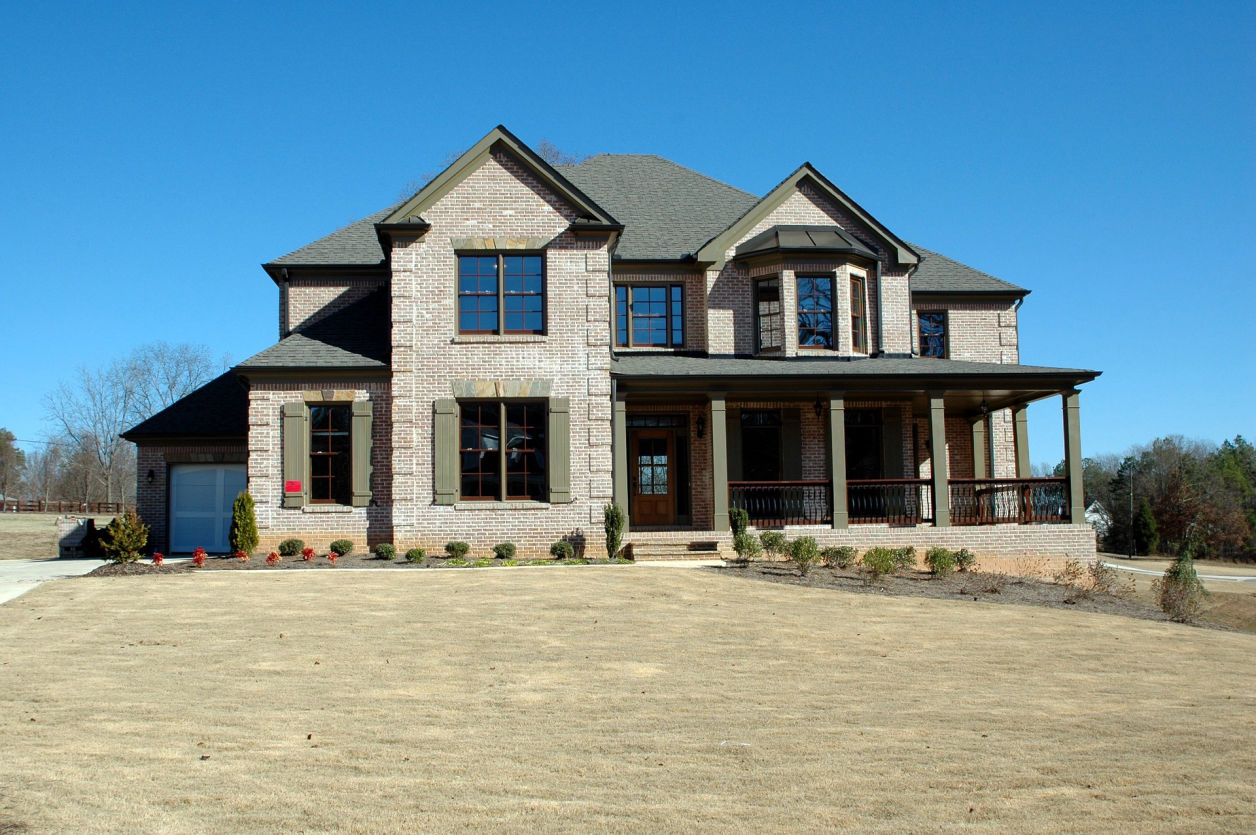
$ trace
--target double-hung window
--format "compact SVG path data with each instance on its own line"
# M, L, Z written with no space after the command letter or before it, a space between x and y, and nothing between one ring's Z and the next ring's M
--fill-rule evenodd
M545 300L544 257L539 254L498 254L466 254L458 256L458 332L463 334L545 334Z
M548 417L545 404L540 402L475 401L460 403L459 458L460 462L461 496L464 500L548 500L547 459L547 435Z
M758 351L778 351L784 348L784 336L783 313L781 303L781 290L779 277L760 281L755 284L755 299L757 343Z
M849 295L851 321L852 351L862 353L867 353L868 330L867 323L866 292L866 276L852 271L850 274Z
M943 358L947 357L947 317L945 311L918 312L920 357Z
M315 503L350 505L352 492L351 473L351 436L350 432L351 410L350 405L316 405L310 407L309 416L310 502Z
M810 276L798 275L797 282L798 343L800 348L833 348L832 287L832 276Z
M616 285L616 345L622 347L684 347L684 286L677 284L642 284L638 285Z

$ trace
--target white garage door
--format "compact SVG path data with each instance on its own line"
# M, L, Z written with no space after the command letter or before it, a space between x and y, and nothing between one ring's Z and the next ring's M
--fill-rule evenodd
M201 546L211 553L226 553L228 549L228 537L234 499L246 486L245 465L184 464L171 466L170 493L170 539L169 550L173 553L190 552Z

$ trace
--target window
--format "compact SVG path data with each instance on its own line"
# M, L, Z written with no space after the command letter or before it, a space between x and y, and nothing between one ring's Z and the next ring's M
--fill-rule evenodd
M476 402L461 404L459 453L461 476L461 495L464 500L530 499L536 501L548 501L547 462L547 412L543 403Z
M351 475L351 453L350 430L351 407L347 405L318 405L310 407L310 502L349 505L352 492Z
M544 271L543 256L538 254L479 254L458 256L458 332L465 334L544 334Z
M615 286L616 298L616 345L623 347L682 347L684 343L683 285L650 284L646 285L619 285Z
M867 353L867 337L865 276L852 272L850 276L850 298L851 320L852 350L856 352Z
M920 357L945 358L947 354L947 317L945 311L934 311L918 313Z
M800 276L797 279L798 342L800 347L833 348L832 308L832 278L828 276Z
M781 307L780 280L775 278L758 282L755 287L756 295L757 342L759 351L780 350L784 345L783 311Z

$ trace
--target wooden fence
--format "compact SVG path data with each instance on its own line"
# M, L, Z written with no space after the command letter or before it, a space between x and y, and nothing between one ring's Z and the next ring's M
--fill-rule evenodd
M0 511L6 512L29 513L64 513L109 514L115 515L136 509L136 505L132 503L110 502L79 502L5 499L0 501Z

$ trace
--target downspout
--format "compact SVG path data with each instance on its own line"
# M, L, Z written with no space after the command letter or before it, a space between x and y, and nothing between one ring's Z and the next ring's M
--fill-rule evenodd
M907 330L909 337L909 357L919 357L919 347L917 343L917 335L913 326L913 301L911 287L911 280L913 275L920 265L918 260L916 265L912 266L908 271L907 275L908 293L908 304L906 313L908 321L907 326Z
M609 312L608 319L608 348L612 365L616 360L616 353L615 348L616 340L615 329L616 325L615 290L613 276L613 260L614 252L619 240L619 233L613 233L608 246L608 264L607 268ZM617 379L610 374L610 397L612 465L612 504L615 503L614 486L617 482L618 475L616 467L617 454L615 448L615 409L617 401L618 388Z
M284 267L281 271L283 279L283 283L280 289L281 295L279 334L281 340L290 334L288 326L290 321L289 311L290 301L290 281L288 268Z
M881 357L884 353L884 289L882 283L882 264L879 258L875 260L875 275L878 298L877 348L876 356Z

